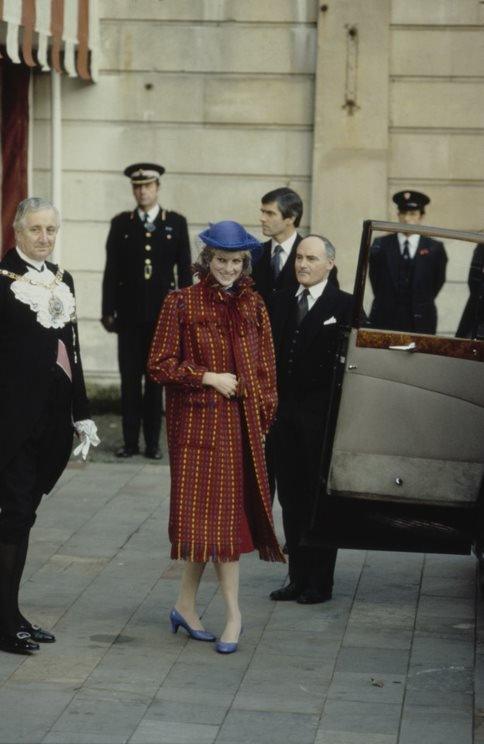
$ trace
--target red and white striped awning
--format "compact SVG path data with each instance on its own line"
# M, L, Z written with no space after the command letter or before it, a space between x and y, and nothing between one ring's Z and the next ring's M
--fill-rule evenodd
M83 79L96 80L96 57L98 33L97 0L0 0L0 41L2 52L14 62L40 68L45 71L52 68L59 72L66 71L71 78L78 75Z

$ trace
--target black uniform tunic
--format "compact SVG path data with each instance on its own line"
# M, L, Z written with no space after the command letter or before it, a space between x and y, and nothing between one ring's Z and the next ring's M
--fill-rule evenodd
M375 328L386 330L434 334L437 327L437 312L435 300L445 281L447 258L444 246L441 242L427 237L420 237L414 259L410 260L405 268L401 254L397 234L392 234L375 240L371 248L369 263L369 276L374 296L370 314L370 325Z
M0 265L0 283L0 542L20 540L33 524L36 509L43 493L49 492L63 471L71 452L74 422L90 417L80 357L76 317L67 320L61 328L45 327L38 321L36 311L16 297L11 288L15 278L9 275L24 275L30 268L14 249L6 254ZM59 340L63 343L67 352L72 378L72 382L57 363ZM61 278L74 295L73 279L66 271ZM56 265L46 262L46 266L55 275L59 269Z
M140 425L142 420L147 449L156 450L158 446L161 422L161 387L149 380L145 374L149 348L162 302L171 288L189 286L192 282L190 246L186 219L178 213L161 209L153 222L144 223L137 211L120 213L112 221L106 247L107 254L103 283L102 316L113 316L118 337L118 357L121 380L121 390L124 442L126 447L137 451ZM144 377L144 394L141 388Z

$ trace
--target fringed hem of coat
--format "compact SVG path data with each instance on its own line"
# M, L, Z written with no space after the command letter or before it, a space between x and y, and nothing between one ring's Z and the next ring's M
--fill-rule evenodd
M209 561L216 562L230 562L239 561L242 551L234 549L231 551L225 548L221 549L214 546L177 543L173 543L171 549L171 560L186 560L191 562L204 563ZM260 547L256 546L260 559L272 562L287 562L279 547L267 546Z

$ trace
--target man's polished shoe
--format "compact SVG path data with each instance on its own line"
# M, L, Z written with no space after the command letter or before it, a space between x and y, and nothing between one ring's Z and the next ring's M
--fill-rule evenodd
M287 586L277 590L272 591L269 596L271 600L276 601L291 601L295 600L299 597L300 593L296 588L296 585L291 581Z
M156 448L146 447L145 451L144 456L149 459L158 460L162 459L163 456L160 449Z
M133 448L125 446L123 446L116 451L115 456L118 458L129 458L135 455L139 454L139 448Z
M52 643L56 641L56 639L54 635L38 626L27 622L25 622L20 624L20 631L28 633L32 639L34 641L38 643Z
M13 635L0 634L0 650L10 653L26 655L29 655L33 652L39 650L39 645L33 641L27 632L20 631Z
M211 642L215 641L216 637L211 633L204 630L198 630L192 629L180 613L174 608L173 608L170 613L169 617L171 625L172 632L177 633L179 627L183 627L191 638L195 640Z
M316 604L326 602L332 599L332 591L321 592L314 590L305 590L297 597L296 601L300 604Z

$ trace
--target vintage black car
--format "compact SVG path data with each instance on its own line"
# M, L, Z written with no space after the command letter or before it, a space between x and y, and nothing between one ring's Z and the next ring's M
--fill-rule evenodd
M466 282L476 244L484 242L482 233L367 220L364 224L354 290L355 302L352 327L342 330L321 463L320 488L314 502L312 529L307 539L326 545L350 548L466 554L474 550L483 566L484 534L484 353L483 322L478 309L467 326L466 338L456 336L469 295ZM386 234L394 232L412 233L444 240L449 259L437 333L411 333L370 326L368 319L371 296L368 274L371 246L375 233ZM484 275L473 262L473 286L483 309Z

